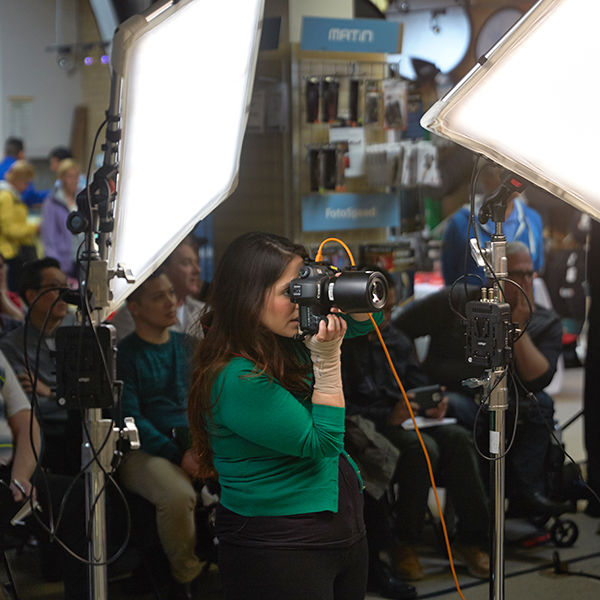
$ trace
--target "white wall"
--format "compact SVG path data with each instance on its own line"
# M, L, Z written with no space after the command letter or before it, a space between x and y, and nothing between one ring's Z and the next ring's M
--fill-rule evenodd
M69 145L74 107L82 102L80 70L68 74L57 66L55 53L45 51L46 47L55 43L57 30L56 23L56 3L62 8L58 31L63 33L61 42L76 42L77 0L0 0L0 144L8 136L14 133L9 122L9 96L29 96L33 98L30 115L26 127L25 143L27 156L31 158L45 157L51 148L57 145Z
M300 42L302 18L304 16L342 18L353 18L354 14L353 5L353 0L289 0L290 43Z

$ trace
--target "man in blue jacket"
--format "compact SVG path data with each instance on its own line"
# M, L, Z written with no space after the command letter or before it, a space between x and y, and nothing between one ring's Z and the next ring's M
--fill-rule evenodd
M4 158L0 163L0 180L4 179L6 174L15 161L25 159L24 144L22 139L15 137L10 137L6 139L4 149ZM36 190L31 182L21 196L23 202L29 206L40 205L48 194L49 190Z
M516 192L508 199L503 227L507 241L521 241L527 246L535 272L541 273L544 263L543 240L543 226L541 217L535 210L526 205ZM450 285L465 273L465 252L469 238L475 238L472 226L469 232L470 207L466 205L456 211L450 218L443 235L441 259L442 273L446 285ZM500 183L501 168L489 165L482 169L481 178L485 196L489 195L499 187ZM491 220L485 225L480 224L477 217L483 197L476 195L475 206L475 222L479 241L482 248L491 237L495 226ZM484 271L474 263L469 247L465 274L477 274L485 281ZM468 283L477 283L476 277L468 277Z

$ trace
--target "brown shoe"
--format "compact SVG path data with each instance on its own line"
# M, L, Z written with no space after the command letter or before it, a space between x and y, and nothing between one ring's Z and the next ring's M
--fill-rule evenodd
M424 573L416 552L412 546L401 545L397 545L392 554L392 567L395 575L401 579L408 581L416 581L424 578Z
M453 551L453 557L458 560L464 563L469 574L475 578L484 579L489 579L490 575L490 559L488 554L475 545L469 545L455 544Z

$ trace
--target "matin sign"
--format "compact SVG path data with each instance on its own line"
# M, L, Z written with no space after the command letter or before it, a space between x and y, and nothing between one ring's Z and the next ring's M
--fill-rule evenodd
M395 54L401 52L401 24L375 19L337 19L314 17L303 17L301 43L301 50L320 51L384 53L391 53Z

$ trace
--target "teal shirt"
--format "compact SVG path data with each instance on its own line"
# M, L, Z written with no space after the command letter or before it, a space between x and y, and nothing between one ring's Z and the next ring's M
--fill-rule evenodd
M192 351L192 343L184 334L171 331L167 343L155 344L144 341L133 333L124 338L118 345L117 364L117 375L123 382L122 404L122 417L133 416L139 432L142 450L152 455L161 456L177 464L181 462L182 450L172 438L172 428L189 427L187 412L190 362Z
M305 398L293 394L265 375L257 375L254 363L243 358L233 358L218 375L212 387L213 414L208 427L221 489L221 502L226 508L245 516L278 516L325 511L338 512L338 461L343 448L345 408L312 404L310 395ZM348 319L347 337L363 335L372 330L371 321L361 322ZM383 313L374 314L377 322L382 322ZM302 343L298 342L300 351L306 351Z

